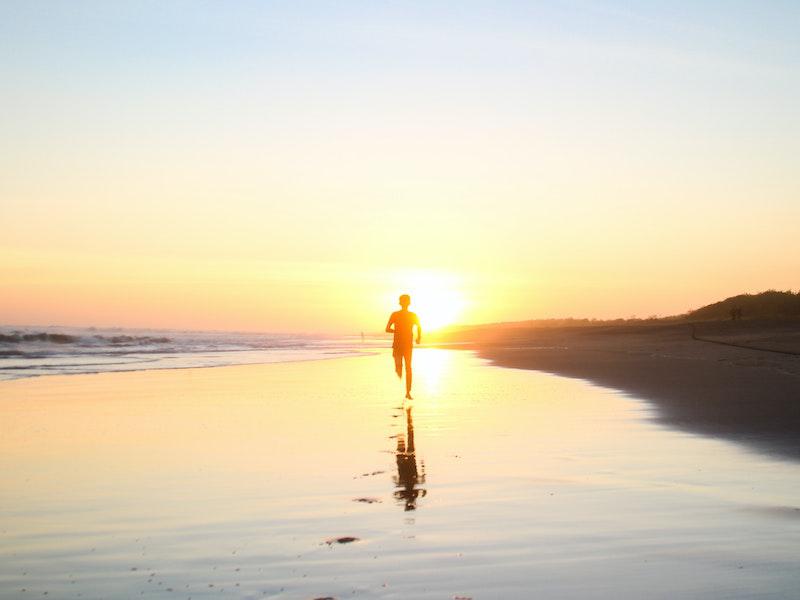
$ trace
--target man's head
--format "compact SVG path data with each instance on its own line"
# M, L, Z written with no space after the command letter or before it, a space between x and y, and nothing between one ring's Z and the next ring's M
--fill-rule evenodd
M399 297L399 303L402 308L407 308L410 304L411 300L409 295L408 294L404 294Z

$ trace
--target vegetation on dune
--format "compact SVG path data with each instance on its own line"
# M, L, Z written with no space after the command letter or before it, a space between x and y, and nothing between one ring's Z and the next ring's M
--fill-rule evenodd
M754 319L800 318L800 292L768 290L757 294L742 294L692 310L684 314L664 317L652 316L645 318L633 317L607 320L566 318L562 319L545 319L464 326L451 326L434 335L434 339L451 340L482 333L498 333L502 331L556 328L576 328L606 326L631 326L654 325L692 321L709 321Z
M800 291L796 294L790 291L780 291L770 290L756 294L743 294L731 297L689 312L687 317L692 320L711 320L755 318L800 317Z

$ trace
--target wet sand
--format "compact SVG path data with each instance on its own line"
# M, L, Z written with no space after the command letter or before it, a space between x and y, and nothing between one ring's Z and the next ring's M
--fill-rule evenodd
M753 448L795 460L800 458L800 321L772 321L711 322L707 323L576 328L487 330L475 335L468 346L500 366L537 370L588 380L651 401L657 410L657 418L666 425L744 443Z
M475 598L792 598L800 585L796 553L800 539L800 466L721 441L659 426L648 403L585 382L535 371L497 368L467 352L422 349L416 353L416 400L404 404L389 354L313 362L42 378L0 383L0 597L103 598Z

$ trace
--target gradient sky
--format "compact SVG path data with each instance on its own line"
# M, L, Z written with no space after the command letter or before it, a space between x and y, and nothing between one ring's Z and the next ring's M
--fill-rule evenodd
M442 301L460 303L459 321L474 322L569 316L608 317L678 313L737 293L800 288L800 3L763 1L353 2L0 2L0 322L10 324L112 325L348 333L381 330L398 293L410 291L422 316L442 310Z

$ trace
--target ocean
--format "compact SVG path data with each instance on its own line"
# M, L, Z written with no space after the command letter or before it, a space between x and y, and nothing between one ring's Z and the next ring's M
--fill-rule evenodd
M284 362L329 358L358 353L366 349L387 346L387 339L371 337L330 337L240 332L214 332L109 328L31 327L0 326L0 381L36 376L144 370L223 366L227 365Z

